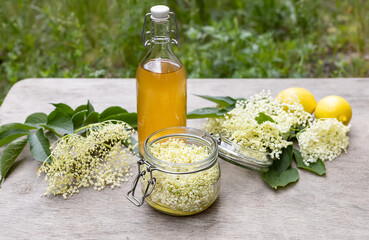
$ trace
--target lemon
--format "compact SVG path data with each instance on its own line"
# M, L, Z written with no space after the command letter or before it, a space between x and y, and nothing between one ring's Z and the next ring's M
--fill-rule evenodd
M300 103L304 108L305 111L310 113L311 114L313 113L317 104L317 103L312 93L307 90L303 88L297 87L291 87L293 88L288 88L280 92L277 96L277 98L279 98L284 102L288 102L296 99L295 96L297 97Z
M317 119L320 118L335 118L342 122L342 123L346 125L350 122L352 115L352 110L350 104L343 98L339 96L332 95L324 98L320 100L316 107L315 112L315 116Z

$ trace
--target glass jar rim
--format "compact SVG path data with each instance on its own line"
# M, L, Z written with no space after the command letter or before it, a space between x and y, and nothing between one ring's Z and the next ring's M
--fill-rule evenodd
M146 160L146 155L149 159L149 162L152 163L158 167L163 167L163 165L170 167L191 167L196 166L202 169L207 167L215 162L218 158L218 144L217 140L208 133L202 130L197 128L187 127L181 127L171 127L158 130L149 135L146 139L144 143L144 157ZM174 131L179 130L185 131L183 133L171 134L166 134L157 138L151 142L153 143L166 138L177 136L186 136L203 141L204 143L209 141L203 137L207 137L212 142L207 145L204 144L211 152L209 156L199 161L194 162L190 163L173 163L166 161L160 160L162 159L157 158L151 154L148 148L149 146L149 140L156 135L163 132L168 131ZM197 135L188 133L190 131L202 133ZM213 144L214 147L210 148Z

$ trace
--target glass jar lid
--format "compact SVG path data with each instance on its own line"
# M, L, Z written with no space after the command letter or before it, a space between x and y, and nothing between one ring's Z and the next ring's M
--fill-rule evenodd
M220 140L219 149L219 156L223 159L235 165L257 171L263 172L267 172L269 168L273 162L268 153L259 151L249 148L240 145L228 139L225 135L220 133L219 136Z

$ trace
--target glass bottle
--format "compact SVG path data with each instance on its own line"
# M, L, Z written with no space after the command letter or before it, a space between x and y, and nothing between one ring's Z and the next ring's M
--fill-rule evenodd
M187 79L185 70L182 64L174 54L171 48L171 43L178 44L179 35L176 21L174 13L169 12L169 7L162 5L158 5L151 8L151 13L146 14L142 36L142 40L145 46L151 45L150 50L138 66L136 77L137 107L138 127L139 149L141 155L143 155L143 147L145 139L154 132L160 129L177 126L186 126L187 98ZM146 20L150 15L150 31L145 32ZM176 27L176 31L170 29L170 19L173 18ZM176 40L171 38L172 32L176 36ZM146 41L146 36L150 37Z

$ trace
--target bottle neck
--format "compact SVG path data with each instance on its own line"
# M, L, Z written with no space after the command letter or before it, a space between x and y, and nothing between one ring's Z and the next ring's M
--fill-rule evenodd
M171 47L171 43L173 39L171 39L169 18L167 19L161 19L159 20L155 19L151 19L150 26L150 37L149 41L151 46L147 54L141 63L142 67L151 71L155 72L162 73L162 70L158 71L156 70L152 70L151 66L146 66L147 63L152 62L160 63L164 60L166 62L171 62L171 64L177 66L179 70L182 64L173 52Z
M159 20L161 21L151 19L151 41L155 47L156 44L158 46L162 45L162 47L170 47L170 41L169 18L165 20Z

